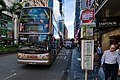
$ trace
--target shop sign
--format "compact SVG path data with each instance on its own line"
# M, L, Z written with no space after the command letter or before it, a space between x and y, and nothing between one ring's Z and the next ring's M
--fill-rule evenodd
M97 18L96 23L97 26L100 27L120 27L120 16L117 16L113 17L103 17Z

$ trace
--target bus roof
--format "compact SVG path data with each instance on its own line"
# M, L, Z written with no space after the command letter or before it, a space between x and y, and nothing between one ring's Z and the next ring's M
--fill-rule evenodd
M25 8L45 8L52 9L50 7L46 7L38 6L31 6L27 7L22 7Z

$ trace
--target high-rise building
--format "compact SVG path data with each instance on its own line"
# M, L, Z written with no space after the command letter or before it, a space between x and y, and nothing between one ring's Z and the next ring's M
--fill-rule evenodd
M68 39L68 30L65 24L64 26L64 39Z
M74 28L74 38L77 38L78 37L77 33L78 35L78 31L80 27L80 17L79 19L80 15L80 0L76 0L75 5L75 15Z
M65 0L58 0L59 2L59 7L60 5L59 10L61 15L63 15L63 7L62 9L64 1Z
M59 2L59 9L61 16L61 18L59 20L59 29L61 33L62 38L63 40L67 38L68 36L68 31L66 25L65 27L64 14L64 0L58 0Z

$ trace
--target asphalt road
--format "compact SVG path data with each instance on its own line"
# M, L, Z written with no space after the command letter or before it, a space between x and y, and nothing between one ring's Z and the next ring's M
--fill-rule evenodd
M1 56L0 57L0 80L61 80L63 77L66 67L67 65L68 67L68 64L71 52L72 52L72 49L64 49L61 51L60 52L51 66L47 66L35 65L31 65L17 64L17 58L16 54L12 54Z

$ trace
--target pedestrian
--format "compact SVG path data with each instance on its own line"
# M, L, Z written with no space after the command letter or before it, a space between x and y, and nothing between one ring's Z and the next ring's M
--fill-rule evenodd
M100 44L96 47L96 51L99 56L99 57L98 61L100 66L101 63L101 58L103 54L102 52L102 48L101 48Z
M117 52L119 56L118 67L118 75L120 75L120 45L119 43L118 48L116 51Z
M118 45L118 49L116 51L120 56L120 45Z
M118 72L118 64L117 63L119 59L119 56L117 52L115 51L116 47L114 44L111 45L109 50L104 51L101 61L101 66L102 68L104 63L104 65L105 71L104 69L105 75L105 80L108 80L108 76L109 78L111 75L111 80L118 80L116 79Z

